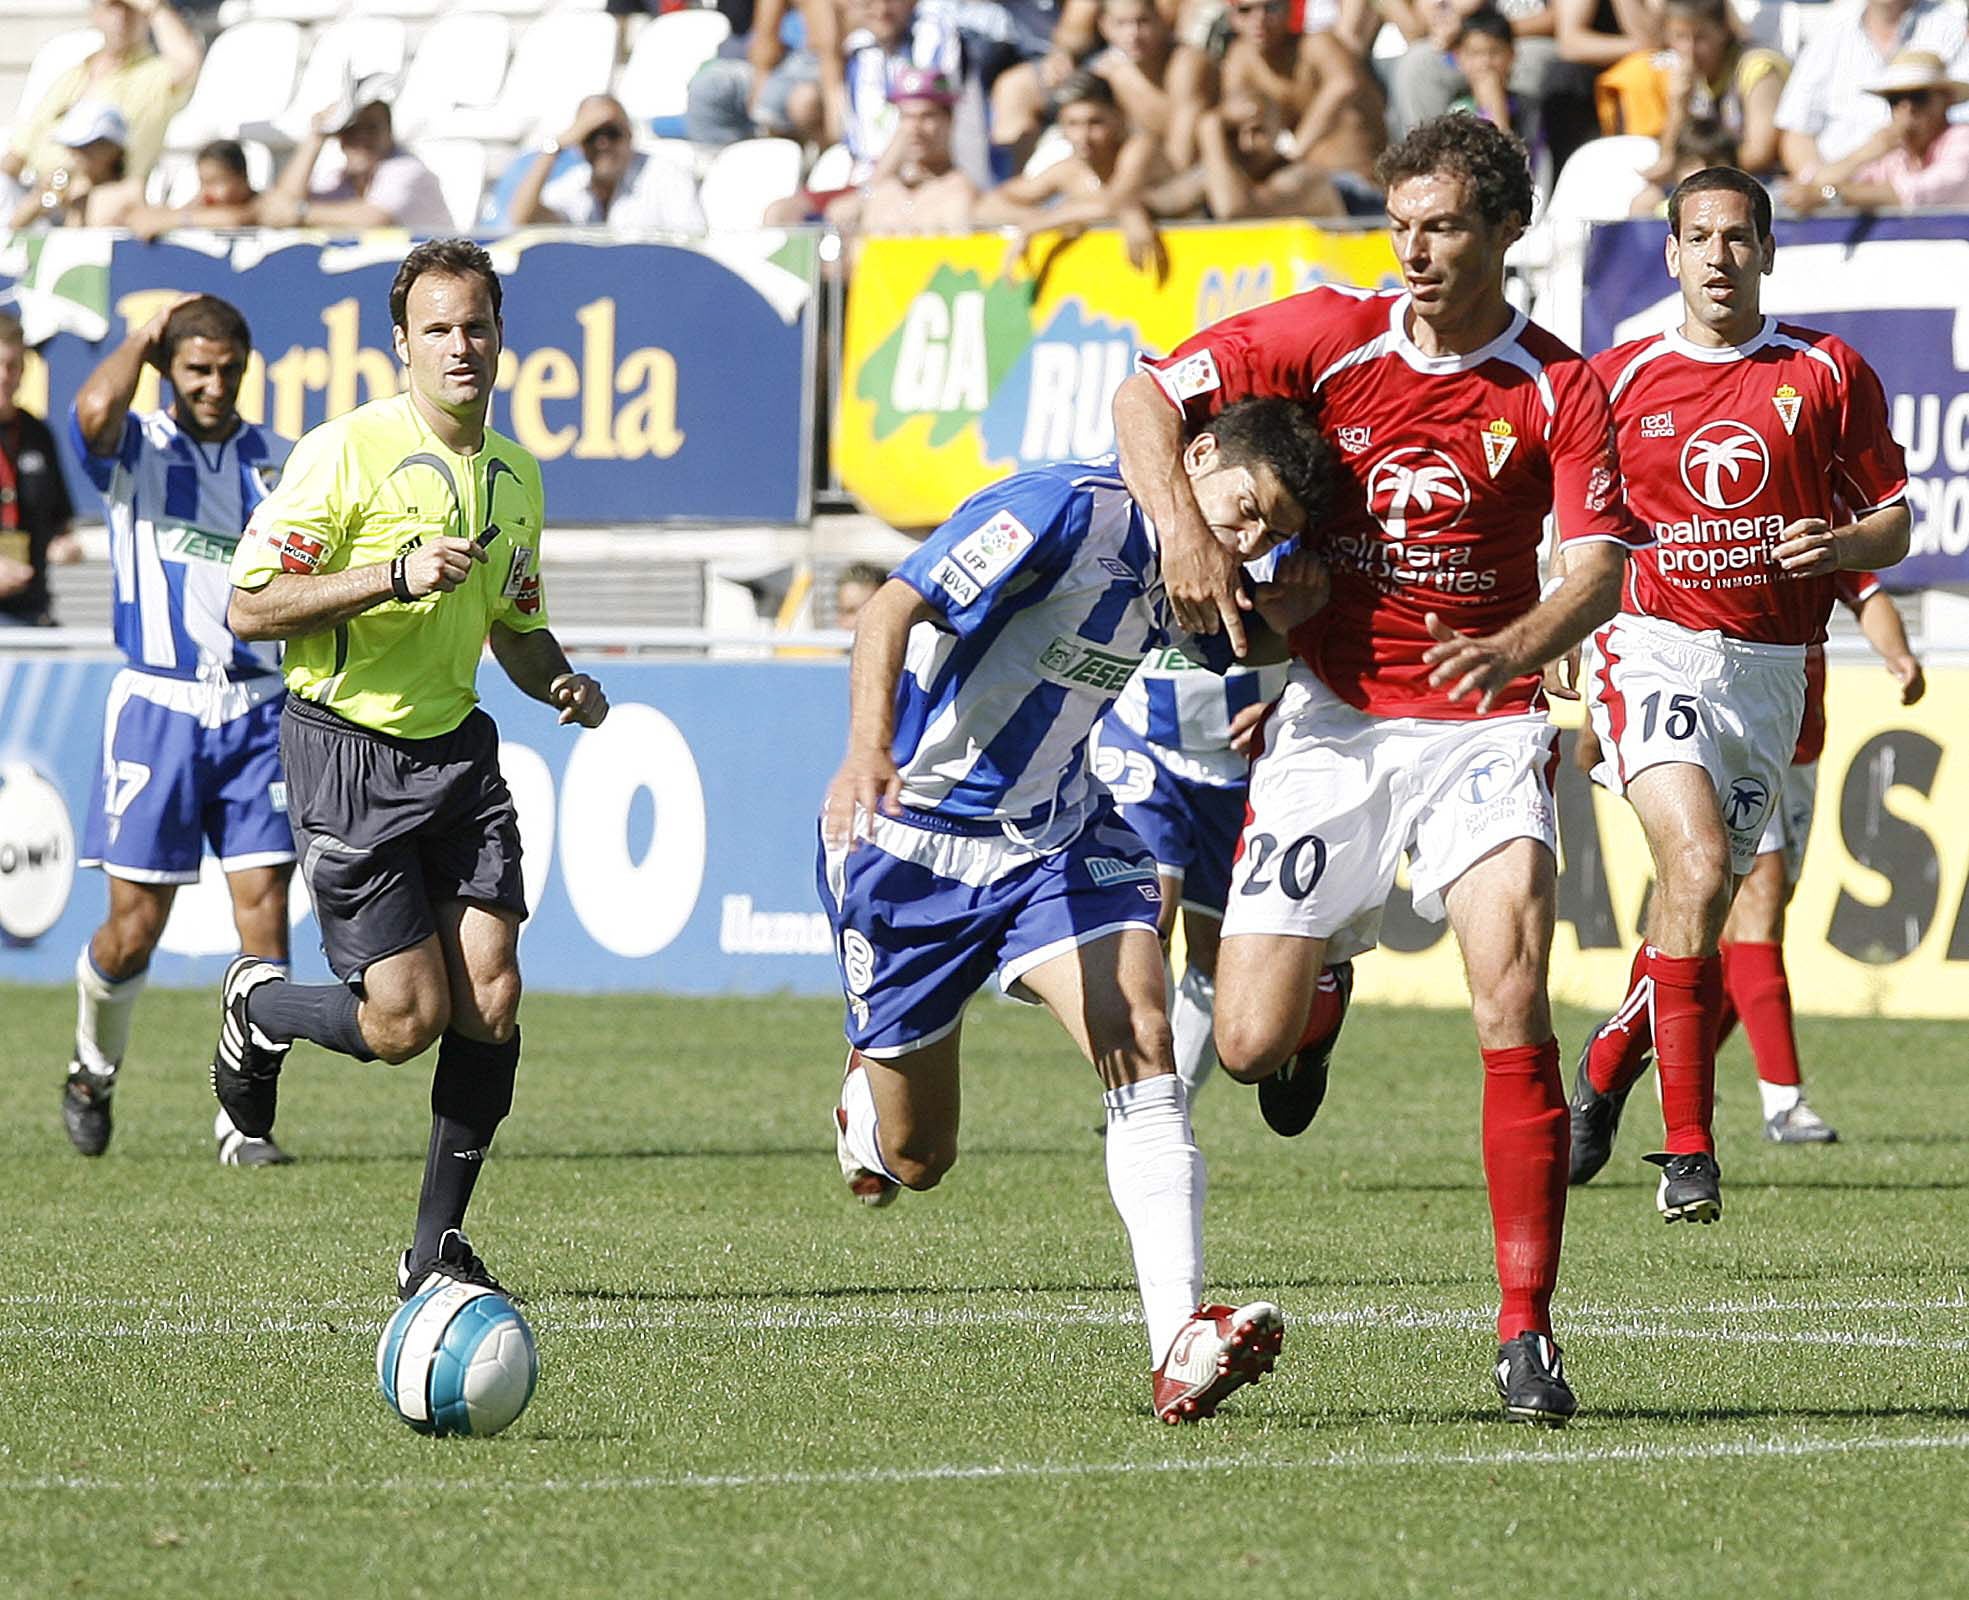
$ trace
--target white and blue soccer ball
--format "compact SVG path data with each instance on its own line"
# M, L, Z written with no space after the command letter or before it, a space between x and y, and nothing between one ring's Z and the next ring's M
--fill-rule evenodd
M399 1308L384 1328L377 1350L377 1376L385 1400L405 1423L418 1432L440 1437L462 1435L481 1437L499 1433L521 1415L534 1393L538 1377L538 1354L532 1330L510 1299L485 1287L440 1279Z

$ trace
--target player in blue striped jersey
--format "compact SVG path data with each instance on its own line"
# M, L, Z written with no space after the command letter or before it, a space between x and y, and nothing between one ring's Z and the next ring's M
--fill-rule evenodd
M197 881L208 840L227 877L242 948L284 965L288 954L288 883L294 856L277 745L282 683L273 646L241 642L226 625L229 560L252 512L271 488L289 452L288 441L239 417L236 400L251 352L250 331L237 309L213 296L181 296L127 338L83 383L70 415L71 441L103 502L113 567L114 633L127 664L114 678L105 713L102 774L86 824L82 862L103 867L109 882L109 913L77 959L78 1025L62 1101L69 1139L85 1155L101 1155L111 1135L111 1101L144 977L180 885ZM270 1139L243 1139L222 1117L215 1129L222 1163L269 1164L286 1159ZM145 365L156 367L171 384L172 405L140 416L129 409Z
M960 1027L967 1002L993 975L1010 995L1047 1005L1096 1068L1105 1093L1109 1189L1131 1240L1150 1343L1155 1414L1172 1423L1211 1415L1223 1396L1271 1368L1283 1330L1276 1307L1201 1305L1203 1167L1170 1055L1155 864L1089 771L1089 734L1148 652L1175 643L1153 529L1128 495L1110 459L1025 472L977 494L904 563L861 612L852 666L849 748L823 809L819 878L846 990L849 1059L835 1116L839 1160L852 1192L872 1205L936 1184L956 1159ZM1226 409L1184 449L1183 467L1218 539L1248 556L1301 531L1324 507L1332 461L1308 411L1271 399ZM1261 617L1282 635L1324 596L1318 565L1301 556L1254 596Z
M1163 899L1158 931L1167 947L1181 911L1185 966L1170 995L1170 1014L1176 1070L1192 1103L1217 1066L1213 1037L1215 964L1233 864L1246 815L1250 756L1234 746L1234 735L1282 693L1287 665L1233 665L1224 673L1210 672L1173 645L1149 654L1096 732L1094 768L1124 820L1141 838L1157 865ZM1324 1096L1328 1062L1352 991L1352 956L1372 946L1375 932L1363 924L1338 936L1322 971L1305 1038L1285 1068L1259 1084L1260 1107L1269 1125L1290 1137L1309 1126ZM1246 564L1248 577L1266 578L1274 555Z

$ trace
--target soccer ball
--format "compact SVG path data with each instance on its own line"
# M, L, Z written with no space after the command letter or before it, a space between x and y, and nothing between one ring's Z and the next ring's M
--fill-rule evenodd
M442 1437L453 1435L490 1436L509 1426L529 1404L538 1379L538 1357L533 1332L507 1297L484 1287L441 1279L396 1310L384 1329L377 1348L377 1376L385 1402L416 1432Z

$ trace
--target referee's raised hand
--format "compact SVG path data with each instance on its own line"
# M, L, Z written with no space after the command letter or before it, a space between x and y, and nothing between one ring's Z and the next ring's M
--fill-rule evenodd
M474 541L452 536L440 536L427 541L401 558L404 584L415 599L456 589L470 576L473 564L487 560L485 550Z

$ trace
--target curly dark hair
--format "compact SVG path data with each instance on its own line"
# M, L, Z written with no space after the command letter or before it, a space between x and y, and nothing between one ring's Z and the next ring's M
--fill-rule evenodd
M243 314L229 302L215 296L203 295L174 309L166 321L159 358L162 368L168 373L180 345L188 338L202 338L235 346L244 358L250 357L253 347L249 326Z
M1260 398L1235 401L1197 431L1213 435L1222 461L1228 466L1270 466L1285 490L1304 513L1309 530L1321 521L1331 503L1336 472L1333 452L1321 432L1313 409L1303 403L1277 398Z
M468 238L428 240L417 245L405 256L394 279L389 296L389 308L394 327L407 329L407 297L416 280L427 273L458 277L479 276L487 283L494 319L501 315L503 286L487 252Z
M1449 174L1463 179L1471 186L1480 215L1493 226L1515 214L1521 225L1530 221L1534 206L1527 149L1515 135L1475 116L1454 111L1416 125L1400 142L1385 149L1375 163L1375 180L1385 191L1408 179Z

